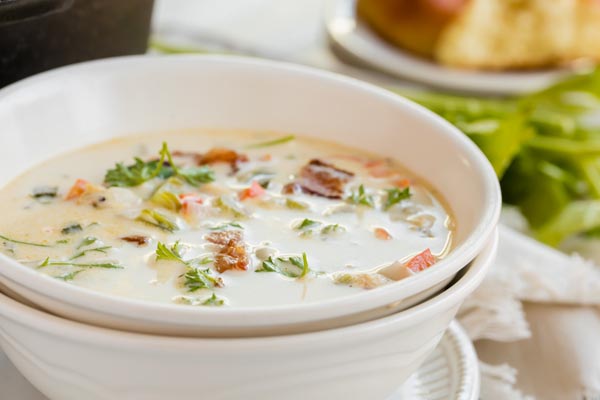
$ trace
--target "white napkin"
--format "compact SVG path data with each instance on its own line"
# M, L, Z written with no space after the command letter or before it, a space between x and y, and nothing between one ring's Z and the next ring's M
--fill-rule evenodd
M516 341L530 337L531 333L523 310L522 301L529 301L541 303L587 305L600 305L600 269L577 255L571 256L545 245L511 228L501 225L499 246L497 258L484 282L465 303L459 313L458 319L469 334L472 340L487 339L504 342ZM517 371L508 365L492 366L482 363L482 388L481 399L487 400L530 399L514 389Z

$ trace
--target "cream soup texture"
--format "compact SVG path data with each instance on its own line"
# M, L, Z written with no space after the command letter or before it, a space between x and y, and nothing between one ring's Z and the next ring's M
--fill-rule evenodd
M404 279L436 264L451 248L452 220L441 199L424 181L402 168L397 162L339 144L280 133L200 130L119 138L56 157L23 174L0 191L0 251L43 274L85 288L109 294L150 301L208 307L249 307L304 303L349 295Z

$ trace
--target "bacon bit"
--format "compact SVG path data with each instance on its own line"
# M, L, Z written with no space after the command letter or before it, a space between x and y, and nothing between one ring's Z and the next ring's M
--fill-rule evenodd
M344 193L344 185L353 178L354 173L337 168L333 165L322 161L318 159L313 159L301 169L297 183L303 192L328 198L337 199L341 199Z
M294 194L298 194L302 192L302 189L299 184L298 184L294 182L291 182L283 186L282 190L282 194L286 194L290 195Z
M231 240L215 255L215 267L220 274L230 269L241 270L247 270L249 262L249 259L244 244L233 240Z
M131 235L129 236L121 237L120 239L127 242L134 243L139 247L141 247L147 245L149 241L149 237L141 235Z
M243 270L247 270L249 263L249 258L246 251L246 247L243 241L243 236L242 232L235 230L225 231L214 232L206 236L205 239L210 242L219 245L220 247L215 257L215 267L220 274L230 269Z
M377 239L384 240L391 240L392 238L391 234L385 229L379 227L374 229L374 234Z
M203 155L196 157L197 163L200 165L220 163L229 163L234 173L239 169L239 163L246 162L249 160L247 156L230 149L224 148L213 148Z
M213 232L207 235L206 235L205 239L209 242L215 244L224 246L228 243L233 240L234 241L241 242L243 238L242 232L238 230L227 230L223 231L219 231Z
M410 259L406 264L407 268L414 272L418 272L426 269L435 264L436 260L428 247L427 249Z
M73 186L70 189L68 193L65 198L66 200L70 200L78 198L85 194L85 193L94 189L94 185L86 180L82 179L77 179Z
M266 154L262 155L259 159L261 161L271 161L272 159L272 155L270 154Z
M178 196L182 205L181 212L185 215L189 214L193 209L194 205L199 204L203 204L203 199L194 193L183 193Z
M402 179L398 179L393 182L392 181L393 185L399 188L405 188L410 186L411 184L411 183L410 179L406 178L400 178Z
M240 200L245 200L249 198L251 198L250 199L259 197L265 193L265 191L263 187L257 182L253 180L250 187L243 190L238 194Z

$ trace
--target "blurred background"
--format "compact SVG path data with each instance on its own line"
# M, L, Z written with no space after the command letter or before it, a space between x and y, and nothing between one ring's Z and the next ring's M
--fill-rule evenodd
M502 225L529 237L530 241L502 236L498 267L484 284L476 301L487 304L488 324L469 327L483 364L482 399L525 399L527 393L541 399L600 399L600 271L600 165L600 75L595 66L600 57L600 0L367 0L0 0L0 87L39 72L75 62L113 56L148 53L152 55L190 53L231 54L298 63L345 74L377 84L419 102L457 126L481 148L497 171L506 205Z

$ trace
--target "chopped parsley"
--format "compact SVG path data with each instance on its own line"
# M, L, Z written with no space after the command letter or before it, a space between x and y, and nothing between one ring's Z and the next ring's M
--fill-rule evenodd
M158 242L156 251L155 252L157 261L162 260L179 262L187 265L188 263L182 259L180 242L177 241L170 247L161 242Z
M61 233L64 235L69 235L78 232L82 231L83 229L80 223L74 223L64 227L61 231Z
M158 176L162 172L168 172L161 177L165 178L173 174L172 171L163 170L164 162L164 158L162 155L160 160L154 160L146 162L136 157L134 160L134 164L126 166L122 163L117 163L114 169L108 170L103 181L107 186L111 187L115 186L120 187L132 187L137 186Z
M334 233L338 233L346 231L346 228L338 224L330 224L323 227L320 232L325 235L331 234Z
M272 256L262 262L260 268L256 269L255 272L275 272L290 278L302 278L307 275L310 270L307 259L306 253L302 253L302 257L298 256L282 257L273 258Z
M243 230L244 228L242 225L237 222L232 221L234 222L227 222L217 225L208 228L208 229L216 231L226 230L229 228L235 228Z
M294 229L299 230L304 230L315 227L321 225L321 222L305 218L305 219L295 226Z
M179 229L179 227L176 222L172 221L170 218L159 212L151 209L144 209L136 219L139 221L147 223L151 225L170 232L173 232Z
M71 281L80 273L86 270L84 269L79 269L71 272L56 276L54 277L57 279L65 281Z
M350 196L345 200L351 204L362 205L367 206L373 208L374 206L374 201L373 196L367 193L363 185L361 184L357 191L353 191Z
M212 276L211 271L209 268L204 269L196 268L188 265L186 272L183 276L184 280L184 285L188 290L190 292L194 292L201 289L208 289L218 287L222 287L223 283L221 278Z
M247 149L261 148L273 146L283 144L287 142L289 142L295 139L295 135L289 135L280 138L268 141L262 142L257 143L246 146Z
M107 186L131 187L137 186L154 178L158 177L165 179L173 176L177 176L191 185L195 186L214 181L214 174L212 170L205 166L185 168L179 168L174 163L166 142L163 142L159 155L159 160L154 160L145 162L139 158L134 158L134 164L126 166L122 163L117 163L115 168L107 171L104 181Z
M41 203L49 203L52 199L56 197L58 192L58 187L54 186L40 186L34 188L31 197L32 197Z
M223 282L221 278L212 276L210 268L202 269L198 268L193 265L195 263L202 265L212 262L212 260L206 257L201 259L183 260L181 253L181 247L179 241L169 247L161 242L157 243L156 256L156 260L158 261L162 260L178 262L186 266L186 271L182 276L184 285L190 293L201 289L205 289L219 287L223 287Z
M400 189L396 188L386 189L387 194L386 201L384 205L384 211L403 200L410 198L411 195L409 187L403 188L405 189Z
M225 301L222 299L216 296L216 295L213 291L212 296L211 296L202 302L201 305L206 306L220 306L224 305Z

